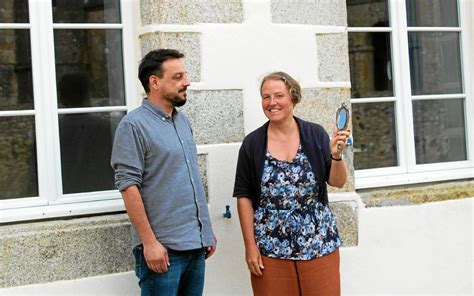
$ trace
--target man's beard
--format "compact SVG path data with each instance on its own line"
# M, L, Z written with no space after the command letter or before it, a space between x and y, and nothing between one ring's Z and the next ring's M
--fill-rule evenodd
M186 94L186 92L182 97L178 95L175 95L167 98L167 100L171 105L175 107L179 107L183 106L186 102L187 101Z

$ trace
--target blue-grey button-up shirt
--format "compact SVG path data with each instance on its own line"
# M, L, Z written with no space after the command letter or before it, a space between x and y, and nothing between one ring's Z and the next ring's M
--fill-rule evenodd
M159 107L144 98L142 106L128 113L122 120L116 130L112 154L111 164L115 172L115 179L116 187L121 191L133 185L137 185L141 194L149 222L159 242L166 247L175 250L189 250L214 245L214 239L203 186L201 182L198 165L196 144L193 139L191 126L184 114L174 109L172 119ZM140 237L132 224L132 248L142 243Z

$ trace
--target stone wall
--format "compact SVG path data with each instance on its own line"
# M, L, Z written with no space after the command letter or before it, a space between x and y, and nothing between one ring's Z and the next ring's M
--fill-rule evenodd
M2 271L0 275L0 288L5 287L72 279L90 276L120 272L131 270L133 266L133 261L130 249L131 242L129 233L130 229L127 215L123 214L111 215L45 222L17 224L0 227L0 267Z
M146 0L141 0L141 17L142 25L159 24L185 24L208 23L219 23L223 24L230 23L241 23L243 19L243 9L241 0L189 0L185 1L167 0L162 1Z

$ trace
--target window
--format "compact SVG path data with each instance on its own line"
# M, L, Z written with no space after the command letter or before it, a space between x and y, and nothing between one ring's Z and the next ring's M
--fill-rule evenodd
M109 164L113 136L118 123L132 104L130 98L134 96L133 89L136 78L135 69L127 69L127 65L135 65L133 46L126 47L125 44L135 44L131 32L133 16L129 14L133 7L121 0L52 0L48 1L32 0L1 0L0 7L0 212L1 221L13 221L46 217L81 214L122 209L121 199L114 187L113 172Z
M33 90L30 41L29 18L27 0L8 3L2 2L3 8L0 15L0 22L13 24L11 26L2 28L0 32L0 46L1 50L0 61L0 112L0 137L1 141L0 160L0 184L2 198L8 197L13 198L38 195L37 168L35 134L35 126ZM15 170L15 174L10 173Z
M351 102L353 115L354 161L357 188L373 187L411 183L473 177L473 145L468 135L474 134L472 123L472 91L469 82L469 58L468 42L469 30L466 2L453 0L412 0L400 1L378 0L347 0L349 51L351 78Z

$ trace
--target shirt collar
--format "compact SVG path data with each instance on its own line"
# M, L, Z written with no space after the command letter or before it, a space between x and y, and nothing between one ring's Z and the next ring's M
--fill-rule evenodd
M167 113L162 109L148 100L147 98L144 98L141 105L150 111L154 114L163 119L170 119ZM173 118L177 115L178 111L176 108L173 108L172 114Z

